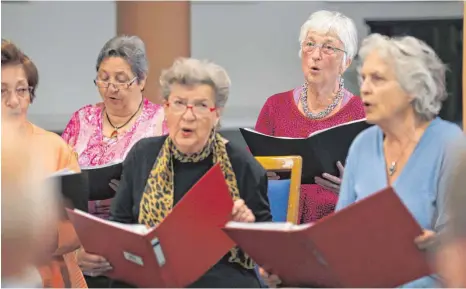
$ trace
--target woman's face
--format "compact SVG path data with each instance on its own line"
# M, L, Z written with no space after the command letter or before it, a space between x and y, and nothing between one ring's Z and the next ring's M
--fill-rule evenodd
M2 66L1 80L2 86L1 90L2 96L2 120L7 120L12 123L21 124L27 121L27 113L31 100L30 88L28 82L24 69L22 65L8 65L6 66Z
M413 112L411 104L412 99L401 87L397 79L393 65L382 58L377 51L373 50L366 58L360 71L361 83L361 88L360 90L366 116L368 122L379 125L398 117L402 117L410 111Z
M106 106L107 107L114 110L123 109L130 105L141 101L141 92L145 86L146 78L138 82L136 75L134 75L128 62L124 59L120 57L108 57L102 61L99 67L96 82L99 92Z
M218 123L220 111L215 108L215 92L211 86L202 84L191 87L177 84L171 85L171 92L165 104L165 110L166 120L170 136L178 150L186 154L191 154L199 152L203 149L207 142L211 132Z
M342 75L351 62L352 61L347 61L346 65L342 64L345 53L343 44L335 34L330 33L324 34L313 31L309 31L304 41L301 45L302 51L302 68L304 76L308 83L312 84L321 85L333 82L335 83L339 80L339 76Z

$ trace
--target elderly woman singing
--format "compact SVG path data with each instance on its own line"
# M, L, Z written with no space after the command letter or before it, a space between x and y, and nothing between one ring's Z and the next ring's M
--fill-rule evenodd
M360 50L360 54L363 64L360 70L361 82L361 95L368 122L376 125L364 131L355 139L350 148L338 202L336 207L337 211L342 209L388 186L392 186L413 216L424 229L424 234L414 240L422 250L447 223L445 204L449 170L452 160L449 148L452 143L462 139L463 133L458 126L441 119L437 116L447 95L445 88L445 66L430 46L413 37L389 38L374 33L365 39ZM436 276L427 276L402 286L407 288L420 287L430 288L438 286ZM275 285L277 280L276 276L269 276L266 280Z
M356 28L352 20L341 13L328 11L319 11L312 14L307 21L303 24L299 35L301 66L304 78L304 84L294 89L276 94L268 98L260 113L255 128L256 130L265 134L283 137L307 137L313 132L347 122L364 118L363 106L360 99L344 88L343 74L351 63L358 49ZM333 176L326 173L320 177L316 177L315 184L302 186L300 205L300 223L313 222L333 212L336 204L341 181L339 176ZM343 170L342 164L337 164L341 175Z
M167 197L174 206L184 195L214 164L219 163L226 178L226 181L235 204L232 212L233 220L246 222L263 221L272 221L267 194L267 173L248 151L227 141L215 131L229 94L230 80L224 69L213 63L190 59L178 59L171 68L162 73L160 80L165 100L165 114L169 132L168 136L152 137L141 140L134 146L125 160L122 180L111 208L112 219L119 222L130 223L159 224L172 208L163 205L147 208L150 203L166 202ZM192 287L260 287L254 269L254 263L240 251L234 259L231 252L226 255L203 276L192 285ZM93 256L97 262L93 262L94 270L98 275L109 268L103 259L97 256ZM155 190L154 181L162 190L163 200L158 197L162 192Z

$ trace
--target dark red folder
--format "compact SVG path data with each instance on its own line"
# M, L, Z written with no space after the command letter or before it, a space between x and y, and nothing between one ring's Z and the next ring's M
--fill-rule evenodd
M425 254L418 249L414 242L415 237L421 235L422 229L401 201L392 188L387 188L356 203L311 225L290 225L288 229L271 229L275 224L269 224L269 229L261 228L259 224L247 224L229 223L224 229L230 237L264 269L278 275L287 286L346 287L396 287L431 273Z
M69 216L74 225L81 242L87 252L101 255L109 261L113 268L106 276L140 287L184 287L195 281L206 272L215 264L236 244L223 232L222 227L230 220L233 203L224 177L219 165L216 165L204 175L178 203L160 225L145 234L139 234L123 227L128 225L105 221L81 212L68 210Z

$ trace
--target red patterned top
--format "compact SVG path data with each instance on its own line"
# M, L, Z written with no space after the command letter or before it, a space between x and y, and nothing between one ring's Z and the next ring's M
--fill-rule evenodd
M310 119L302 114L299 110L297 105L297 101L301 88L296 89L274 95L268 98L259 115L255 128L255 130L265 134L283 137L307 137L313 132L351 121L364 118L365 116L361 99L356 97L346 90L343 98L342 107L334 114L326 118L319 120ZM299 223L305 223L314 222L323 217L333 212L339 195L325 189L318 185L313 184L311 185L302 185L300 202Z

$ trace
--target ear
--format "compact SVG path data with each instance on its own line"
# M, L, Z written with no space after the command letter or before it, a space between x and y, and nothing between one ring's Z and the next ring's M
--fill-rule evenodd
M223 113L223 108L217 108L216 110L216 114L217 118L220 118Z
M343 75L345 71L349 68L352 63L352 60L348 58L345 62L345 64L341 66L340 75Z
M220 118L223 112L223 108L220 108L216 109L216 116L215 125L216 127L219 123L220 122Z
M143 91L145 87L147 79L147 75L145 75L140 81L139 79L138 85L140 90Z
M165 116L165 118L168 113L169 105L168 106L168 101L164 99L163 99L162 103L164 111Z

